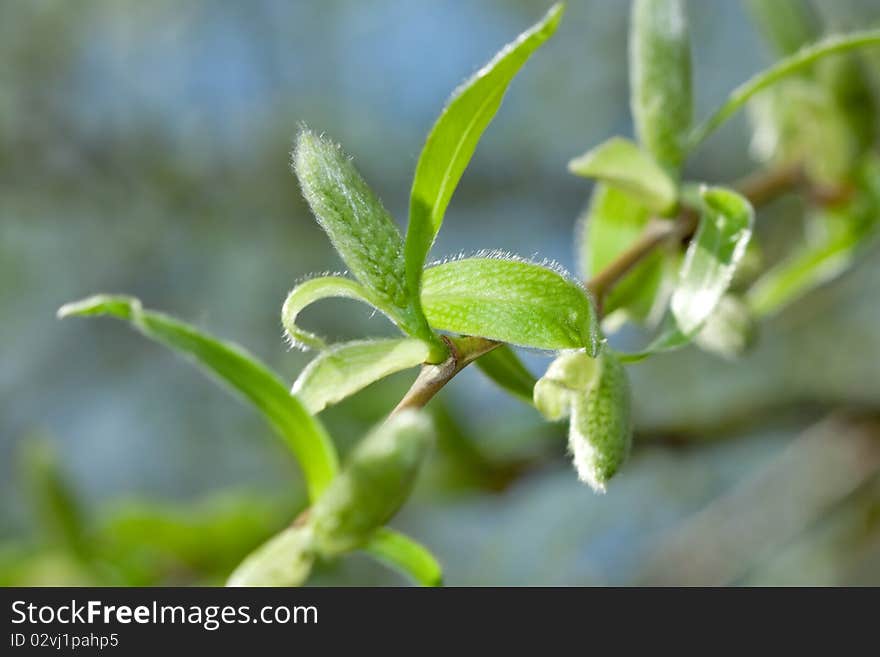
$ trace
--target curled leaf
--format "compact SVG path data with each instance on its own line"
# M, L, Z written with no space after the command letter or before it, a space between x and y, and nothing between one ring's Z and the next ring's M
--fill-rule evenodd
M719 188L707 188L702 191L703 208L698 229L687 250L679 275L679 279L671 300L671 310L679 328L684 335L692 336L703 324L713 311L729 285L735 270L741 259L751 236L754 212L748 201L736 192Z
M274 373L239 346L210 337L195 328L161 313L145 310L138 299L126 296L98 295L62 307L58 312L58 317L107 315L128 321L142 334L192 358L206 370L238 392L261 412L273 428L287 443L297 458L305 476L310 498L315 500L335 475L337 468L336 451L328 435L319 421L309 414Z
M568 165L569 171L577 175L598 179L623 192L652 212L666 214L674 210L677 202L677 192L675 183L663 169L651 157L632 142L624 138L614 137L581 156L570 161Z
M320 337L299 327L296 323L297 317L302 310L316 301L328 298L348 298L358 300L372 306L397 323L394 310L362 285L349 279L339 276L323 276L308 280L296 286L288 295L282 307L282 324L292 345L296 347L322 349L327 347L325 341Z
M370 432L354 449L345 466L310 511L309 524L314 530L316 547L324 556L334 556L362 546L368 542L375 531L389 520L408 498L417 474L434 438L433 428L428 416L418 411L407 410L394 415Z
M635 0L632 10L630 37L630 69L631 105L637 134L640 140L658 161L677 175L686 153L686 138L691 126L692 114L691 70L690 47L687 19L683 0Z
M591 354L597 352L600 341L595 312L584 288L553 269L525 261L492 257L475 257L448 262L425 269L422 296L423 308L431 326L436 329L486 338L519 346L553 350L586 348Z
M498 110L510 82L532 53L555 32L563 12L563 4L555 4L544 18L506 46L489 62L455 91L429 134L416 167L411 194L409 223L406 238L406 272L411 289L418 290L426 257L441 226L446 209L458 183L474 152L480 137Z
M351 342L335 345L321 352L301 373L290 391L297 396L309 412L316 414L328 406L334 404L355 393L372 383L394 373L423 363L430 353L430 347L420 339L394 339Z

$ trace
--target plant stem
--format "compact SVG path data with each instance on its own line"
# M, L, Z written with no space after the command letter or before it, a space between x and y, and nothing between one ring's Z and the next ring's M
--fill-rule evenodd
M693 209L684 207L676 219L654 218L646 227L642 235L628 248L585 284L599 307L607 293L634 267L657 248L674 239L680 240L689 237L696 229L699 217ZM392 416L406 408L422 408L462 369L481 356L497 347L500 343L480 337L466 337L453 339L444 338L450 346L450 356L443 362L435 365L425 364L411 387L391 413ZM798 166L786 166L755 173L745 178L734 186L755 206L760 206L803 184L802 168Z

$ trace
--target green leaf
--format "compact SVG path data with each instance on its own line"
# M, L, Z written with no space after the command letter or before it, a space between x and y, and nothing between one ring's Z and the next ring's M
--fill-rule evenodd
M244 559L227 580L227 587L266 587L299 586L305 582L311 570L314 561L313 536L311 528L302 526L294 526L284 530L262 545Z
M607 266L641 236L651 220L649 211L623 192L604 184L598 184L594 189L590 204L578 224L580 269L585 280L590 279ZM620 309L633 321L644 321L653 314L659 298L667 268L667 255L658 248L641 261L615 285L605 297L603 305L606 317Z
M332 141L304 129L299 133L292 157L293 167L306 198L318 222L328 235L333 245L358 281L369 290L376 306L391 317L403 331L433 343L437 343L418 307L418 295L407 285L402 238L393 220L354 167L350 158Z
M707 188L702 191L703 207L699 227L687 250L679 275L679 280L671 300L671 309L679 329L686 335L691 336L698 331L717 305L729 285L735 270L744 253L751 235L754 213L748 201L737 193L720 188Z
M749 105L749 116L755 128L750 150L759 159L773 162L778 166L789 164L800 164L809 178L820 186L836 186L849 177L853 164L860 156L858 141L852 131L846 116L831 92L824 86L811 79L798 77L785 80L754 98Z
M24 472L29 495L34 506L33 510L35 519L49 541L64 548L78 559L88 561L92 556L92 548L89 540L86 521L79 499L62 472L56 452L50 443L42 437L33 436L26 439L22 445L22 468Z
M583 287L550 268L524 261L497 257L476 257L448 262L425 269L422 301L425 312L433 328L472 336L476 336L520 346L551 350L587 348L591 354L598 350L600 338L596 317L591 301Z
M691 126L692 115L691 66L689 35L685 8L682 0L635 0L632 10L630 37L630 72L631 106L638 138L658 161L677 176L686 153L686 138Z
M553 362L535 388L535 405L548 420L570 417L569 446L579 478L598 492L604 492L607 482L618 470L629 454L632 441L631 403L629 384L625 370L618 359L606 349L594 360L582 352L565 353Z
M335 345L320 353L301 373L295 382L291 392L298 397L310 413L315 414L357 392L370 384L394 373L423 363L430 353L430 347L420 339L395 339L351 342Z
M625 193L653 212L666 215L675 209L677 202L677 192L675 183L657 163L634 143L624 138L615 137L569 162L568 169L574 174L600 180Z
M752 15L766 37L781 55L790 55L805 45L813 41L817 35L816 17L811 9L810 4L801 0L748 0L747 4Z
M689 148L694 148L719 127L756 94L786 77L804 70L819 60L830 55L868 46L880 46L880 30L867 30L844 35L837 35L829 37L815 44L805 47L766 70L756 75L735 89L723 105L692 131L688 139Z
M397 319L394 315L394 310L363 286L356 282L340 276L324 276L308 280L298 285L288 295L282 307L282 324L292 345L296 347L323 349L327 347L326 342L318 336L302 329L295 323L300 312L314 302L328 298L348 298L358 300L372 306L387 316L397 324Z
M441 226L446 209L457 185L474 152L479 139L499 108L508 85L532 53L556 31L564 9L561 3L552 7L543 19L501 50L495 57L455 91L428 136L417 165L411 191L409 224L406 239L406 271L411 290L418 290L426 257Z
M410 538L387 527L376 531L362 549L373 557L409 577L419 585L427 587L441 586L443 581L442 568L436 559L427 548Z
M408 410L392 415L389 419L372 430L353 450L344 468L310 510L308 525L314 529L316 547L322 555L332 557L362 546L368 542L375 531L387 522L405 502L411 491L417 474L433 442L434 434L430 418L421 411Z
M531 404L533 395L533 389L536 382L535 378L512 349L507 345L502 344L476 360L476 364L480 370L503 389Z
M62 307L58 312L58 317L107 315L128 321L141 333L194 360L206 370L238 392L261 412L273 428L286 442L297 458L305 476L310 498L315 501L334 476L337 469L337 458L335 448L320 422L309 414L275 374L250 354L236 345L209 337L193 327L160 313L143 309L139 300L125 296L97 295Z
M855 260L874 240L880 230L880 197L871 199L870 191L858 193L852 203L840 209L827 209L812 215L813 235L811 240L795 248L793 253L763 274L749 290L746 299L751 312L760 318L772 315L815 288L832 280L850 268Z

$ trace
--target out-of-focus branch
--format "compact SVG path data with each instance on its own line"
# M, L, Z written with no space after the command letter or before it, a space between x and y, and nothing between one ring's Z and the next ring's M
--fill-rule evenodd
M772 549L795 538L833 506L880 472L880 420L876 417L855 417L838 414L829 417L805 431L756 474L742 481L731 491L676 527L657 543L638 582L647 585L721 585L735 582Z

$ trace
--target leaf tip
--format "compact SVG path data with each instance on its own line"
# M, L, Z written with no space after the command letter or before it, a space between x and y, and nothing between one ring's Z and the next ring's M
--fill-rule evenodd
M83 317L88 316L109 315L122 318L129 318L141 309L141 304L139 300L133 297L122 295L98 294L73 302L62 305L56 312L56 318L61 319L76 316Z

